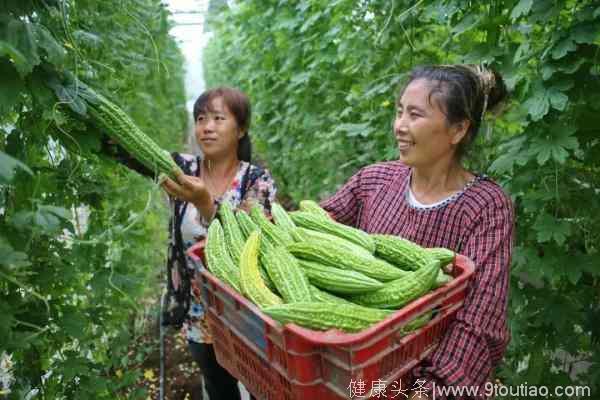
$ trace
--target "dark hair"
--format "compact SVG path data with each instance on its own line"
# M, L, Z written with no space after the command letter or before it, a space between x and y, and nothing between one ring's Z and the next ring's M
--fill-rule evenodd
M459 145L458 156L463 156L469 144L473 142L476 137L484 117L485 111L496 110L508 94L504 81L499 73L487 67L472 65L435 65L417 67L412 70L407 83L400 93L399 100L406 87L413 81L423 79L431 83L432 87L429 96L430 101L433 96L446 116L449 123L454 124L466 120L471 122L466 136Z
M232 114L233 114L237 124L245 134L239 140L237 154L239 160L251 162L251 154L252 152L249 131L251 119L251 107L250 102L246 94L237 89L228 87L218 87L204 92L199 96L194 105L193 110L194 121L196 121L200 113L212 112L211 107L212 101L217 98L222 98L224 103Z

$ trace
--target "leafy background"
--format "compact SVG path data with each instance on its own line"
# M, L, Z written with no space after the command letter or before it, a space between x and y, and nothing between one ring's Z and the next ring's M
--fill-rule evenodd
M210 19L214 35L205 52L205 75L209 85L237 85L251 96L254 109L252 135L258 154L277 177L281 196L292 202L326 197L363 165L397 157L391 129L395 99L410 67L423 63L490 62L503 74L512 93L510 105L500 117L488 119L469 159L469 168L493 176L514 199L517 212L517 238L512 269L510 301L511 345L497 376L507 385L589 385L597 395L600 378L599 202L600 186L600 6L593 0L514 0L479 2L460 0L297 0L246 0ZM151 308L145 302L160 286L167 215L159 189L102 154L99 133L84 122L85 108L75 100L77 88L64 83L63 75L72 74L96 87L126 110L143 130L170 151L180 149L186 127L181 56L169 34L168 13L159 0L106 1L0 0L0 291L0 354L12 355L11 393L0 394L6 398L81 399L147 398L144 390L125 391L141 374L133 366L147 354L127 351L139 336Z
M128 351L145 329L148 314L154 312L150 304L163 280L168 211L159 188L102 154L101 133L86 124L85 118L73 118L74 112L85 116L85 107L75 100L77 88L61 83L69 73L95 87L125 109L141 129L170 151L180 149L187 122L183 81L183 59L173 38L168 33L171 25L164 5L158 0L55 1L7 0L0 1L0 258L0 354L11 355L10 391L0 398L81 399L146 398L146 391L132 386L142 373L133 367L157 348Z
M487 120L468 160L468 167L494 177L514 199L517 212L517 229L510 292L510 322L512 338L506 358L496 375L508 385L589 385L597 396L600 379L600 284L599 230L600 212L600 5L594 1L513 0L480 2L456 0L395 1L391 0L269 1L247 0L212 20L214 35L205 52L205 73L209 86L225 84L239 87L250 94L255 112L252 133L259 152L273 172L284 196L296 202L304 198L322 199L335 191L338 186L365 164L397 158L391 126L394 115L394 102L409 69L418 64L487 62L499 69L512 93L510 104L501 116Z

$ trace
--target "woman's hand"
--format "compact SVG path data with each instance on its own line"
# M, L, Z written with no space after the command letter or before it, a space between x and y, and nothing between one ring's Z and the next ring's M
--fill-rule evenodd
M173 181L172 179L168 178L163 182L162 186L166 192L170 194L171 196L183 201L188 202L194 205L206 219L210 219L214 213L213 197L204 182L201 178L187 175L181 173L176 176L177 182Z

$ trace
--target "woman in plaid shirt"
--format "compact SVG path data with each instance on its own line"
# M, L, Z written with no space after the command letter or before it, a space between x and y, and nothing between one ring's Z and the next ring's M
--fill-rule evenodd
M418 397L425 389L432 390L433 386L479 387L480 394L503 355L510 339L506 318L514 218L511 200L498 185L487 177L469 171L460 163L466 148L476 137L486 111L496 108L508 93L500 75L486 67L467 65L445 65L415 68L397 101L397 113L393 128L400 154L398 161L385 162L365 167L352 177L334 196L321 204L337 221L359 228L367 232L399 235L426 247L446 247L471 258L476 266L475 278L470 288L464 305L437 348L412 371L412 388L422 389L411 393L412 398L432 398L431 392ZM485 398L482 393L478 397L460 396L460 398ZM435 399L445 398L436 392Z

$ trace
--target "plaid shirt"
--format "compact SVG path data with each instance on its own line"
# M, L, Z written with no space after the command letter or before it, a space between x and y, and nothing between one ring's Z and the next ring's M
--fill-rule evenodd
M474 261L476 268L475 277L470 287L465 302L437 348L412 371L412 379L426 380L424 387L431 388L434 382L438 386L455 386L478 387L481 394L484 390L484 385L491 377L494 368L502 358L510 338L506 320L509 279L509 269L512 247L514 217L511 201L498 185L485 177L479 176L461 192L439 206L431 208L415 208L407 200L411 169L397 160L365 167L356 174L332 197L321 204L337 221L356 227L370 233L394 234L415 242L425 247L446 247L466 256ZM436 394L436 399L445 398ZM476 398L486 398L482 394Z

